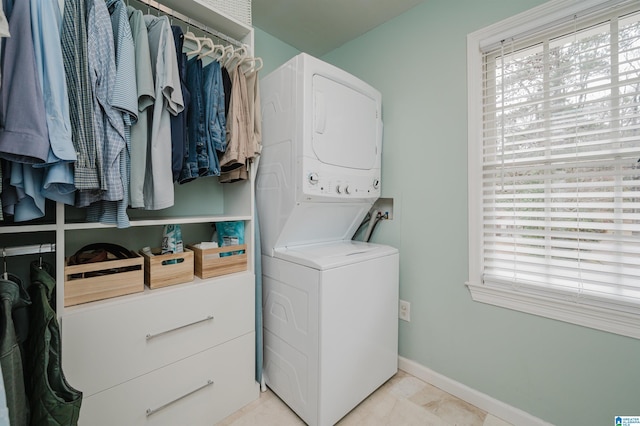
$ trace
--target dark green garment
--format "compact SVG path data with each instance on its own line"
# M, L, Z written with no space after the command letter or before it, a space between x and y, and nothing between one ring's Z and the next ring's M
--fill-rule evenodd
M27 426L29 422L29 408L25 391L25 386L22 357L15 330L12 314L14 307L25 305L20 296L20 287L15 281L0 279L0 359L6 395L6 400L11 426Z
M31 284L29 288L32 303L29 335L26 346L27 358L26 367L28 372L27 379L27 389L31 411L31 426L70 426L77 425L82 399L82 393L69 385L63 374L61 360L61 345L60 332L55 311L51 306L54 302L55 282L51 275L52 266L44 262L41 269L38 262L31 262Z

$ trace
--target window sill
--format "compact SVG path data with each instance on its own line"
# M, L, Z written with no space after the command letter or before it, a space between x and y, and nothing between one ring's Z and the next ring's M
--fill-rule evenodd
M640 339L640 311L635 313L628 313L611 310L605 307L605 302L602 306L581 304L568 300L563 300L542 295L533 295L511 290L507 288L467 282L466 284L470 291L473 300L479 302L566 322L633 338Z

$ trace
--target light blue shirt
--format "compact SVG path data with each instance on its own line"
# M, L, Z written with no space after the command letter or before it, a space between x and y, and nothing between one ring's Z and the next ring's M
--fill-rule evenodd
M87 27L88 57L89 67L92 83L94 107L94 122L98 156L100 160L98 164L99 176L105 180L101 184L102 191L80 192L76 200L76 207L85 207L99 200L118 201L124 198L124 187L120 172L120 157L126 147L124 121L121 113L115 109L111 103L111 98L116 78L115 50L113 32L110 16L104 0L93 0L92 7L88 10Z
M38 75L42 87L50 145L47 162L34 167L45 167L41 192L43 197L73 205L75 188L73 171L71 163L75 162L77 158L72 139L69 105L60 38L60 32L62 18L57 0L31 0L31 18L35 57Z
M127 210L129 202L130 153L131 147L130 126L138 120L138 101L135 62L135 50L133 38L125 4L122 0L107 0L106 5L111 15L111 19L115 49L116 77L110 101L111 106L121 112L124 120L125 137L126 145L120 156L120 174L123 184L123 196L121 200L115 201L100 200L88 206L86 218L89 222L99 222L111 224L115 223L120 229L130 226Z

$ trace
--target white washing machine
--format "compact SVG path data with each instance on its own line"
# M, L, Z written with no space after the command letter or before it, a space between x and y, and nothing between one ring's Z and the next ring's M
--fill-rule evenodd
M377 90L346 72L305 54L300 54L261 80L261 102L263 118L263 145L256 182L256 197L262 249L264 337L264 377L267 385L309 425L333 425L382 384L397 372L398 306L398 250L392 247L353 241L352 236L380 194L380 173L382 140L381 95Z
M328 243L279 251L275 257L263 256L264 320L264 369L269 387L307 423L313 425L333 425L387 380L397 372L398 304L398 250L388 246L345 241L340 243Z

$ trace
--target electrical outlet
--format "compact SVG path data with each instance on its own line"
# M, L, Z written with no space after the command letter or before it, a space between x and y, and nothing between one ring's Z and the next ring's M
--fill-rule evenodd
M402 300L400 300L399 305L399 319L409 322L410 322L410 302Z

